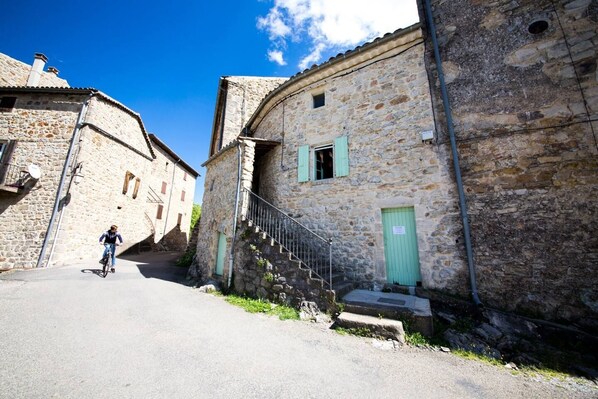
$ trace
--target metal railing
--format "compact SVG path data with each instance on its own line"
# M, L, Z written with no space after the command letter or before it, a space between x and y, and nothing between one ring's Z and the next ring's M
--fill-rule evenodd
M15 187L20 188L23 186L25 177L26 177L27 173L24 168L14 164L5 163L0 165L0 185Z
M332 241L320 236L256 194L247 189L243 189L244 198L246 202L246 211L244 215L245 219L250 221L287 250L327 284L332 290Z

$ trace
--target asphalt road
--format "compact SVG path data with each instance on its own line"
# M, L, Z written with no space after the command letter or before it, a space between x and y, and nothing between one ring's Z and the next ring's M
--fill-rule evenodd
M185 270L172 266L173 254L149 254L143 258L120 260L116 273L103 278L96 274L99 264L81 264L49 269L0 273L0 398L342 398L569 398L598 396L598 390L584 385L550 382L512 374L508 370L462 359L451 354L408 348L394 349L385 342L337 334L326 325L295 321L281 321L276 318L248 313L225 302L223 298L201 293L183 284Z

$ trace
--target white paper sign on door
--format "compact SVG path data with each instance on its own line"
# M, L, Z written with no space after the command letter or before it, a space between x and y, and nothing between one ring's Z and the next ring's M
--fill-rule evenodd
M405 226L393 226L393 235L405 235L406 233L406 231Z

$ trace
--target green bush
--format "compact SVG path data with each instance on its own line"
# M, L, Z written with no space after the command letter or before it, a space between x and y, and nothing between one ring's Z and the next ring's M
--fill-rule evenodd
M183 254L176 262L176 266L183 267L189 267L191 264L193 260L194 255L195 255L196 251L195 249L191 249Z
M191 219L190 226L190 235L199 221L201 217L201 205L197 204L193 204Z

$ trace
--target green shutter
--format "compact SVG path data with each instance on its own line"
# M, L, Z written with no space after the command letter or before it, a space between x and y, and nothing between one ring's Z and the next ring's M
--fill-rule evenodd
M309 180L309 154L310 150L308 145L304 145L299 147L298 154L298 182L305 182Z
M334 157L335 177L347 176L349 173L349 164L348 145L348 141L347 136L343 136L335 138L334 145Z

